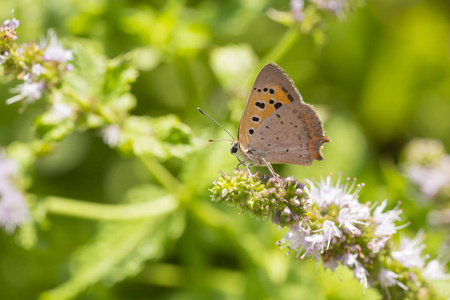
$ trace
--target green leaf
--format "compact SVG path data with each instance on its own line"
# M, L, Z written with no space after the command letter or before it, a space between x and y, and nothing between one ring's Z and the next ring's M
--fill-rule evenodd
M70 299L74 298L88 287L97 283L102 282L113 284L127 277L136 275L142 268L146 261L160 259L164 254L167 243L179 237L184 230L184 213L175 213L170 215L154 218L120 222L107 222L101 223L97 234L93 237L92 241L81 248L73 255L71 266L70 277L67 281L53 289L41 294L39 300L62 299ZM153 186L149 186L145 188L141 187L130 192L127 197L132 202L139 202L150 197L163 195L165 192Z

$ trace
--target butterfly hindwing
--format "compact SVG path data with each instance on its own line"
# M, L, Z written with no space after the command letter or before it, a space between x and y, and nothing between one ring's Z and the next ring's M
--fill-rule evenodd
M257 130L272 114L283 106L293 102L302 102L301 96L293 82L280 67L273 63L268 63L263 68L258 75L255 81L240 122L238 138L241 149L245 151Z
M298 102L290 103L282 107L264 121L252 137L249 144L249 148L253 149L253 154L257 157L263 157L267 162L302 165L306 166L311 164L313 160L322 160L321 150L322 144L330 140L324 136L324 131L319 118L313 107L303 102Z

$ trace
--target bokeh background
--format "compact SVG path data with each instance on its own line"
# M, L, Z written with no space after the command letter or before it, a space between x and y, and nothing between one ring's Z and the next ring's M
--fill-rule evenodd
M275 245L285 232L266 220L256 220L232 208L211 203L208 190L221 171L232 172L237 162L228 152L228 142L206 143L208 138L226 138L227 134L195 110L200 106L235 135L253 81L261 66L273 59L294 80L305 101L316 107L332 142L323 146L324 160L309 167L276 166L275 170L282 175L293 175L299 179L324 176L330 173L356 178L367 185L359 196L362 202L389 199L391 209L400 201L404 211L401 224L411 222L401 233L412 238L421 228L426 233L426 254L443 257L448 251L448 225L429 222L429 212L448 207L448 198L442 197L437 202L425 198L405 174L405 145L414 138L439 139L450 150L450 2L434 0L372 1L354 4L344 17L324 12L314 30L308 32L284 25L279 19L280 13L289 11L289 1L181 1L87 1L0 0L0 20L11 18L10 9L21 22L18 32L20 42L38 41L50 28L54 28L60 39L87 39L111 58L135 49L140 76L131 89L139 104L131 113L139 115L162 116L173 113L190 127L196 149L184 159L175 158L162 162L162 166L182 184L181 203L176 212L159 222L150 219L116 222L104 222L48 213L45 223L39 227L37 244L28 250L19 246L15 237L0 231L0 299L50 299L47 290L58 291L52 295L86 299L382 299L371 289L364 291L349 271L339 267L336 273L325 272L313 262L297 260ZM155 174L149 174L138 159L121 155L104 144L98 132L85 131L72 134L61 142L52 153L37 162L29 192L101 203L120 203L131 197L143 197L136 187L160 185ZM40 113L39 106L31 106L19 114L17 105L6 106L5 100L11 96L8 89L18 82L2 83L0 90L0 145L5 146L16 140L27 141L33 136L33 119ZM155 188L147 193L163 193Z

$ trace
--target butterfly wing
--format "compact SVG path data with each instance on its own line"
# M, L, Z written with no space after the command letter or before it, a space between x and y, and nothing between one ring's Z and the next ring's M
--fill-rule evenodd
M274 63L267 63L259 73L256 79L252 89L239 125L238 138L241 150L246 151L251 140L257 130L265 120L284 105L295 102L301 103L302 99L292 80L288 77L282 69Z
M324 131L320 120L313 107L301 101L295 101L283 106L265 120L250 139L249 148L255 158L263 158L270 163L276 163L303 165L306 166L311 164L313 160L323 160L321 152L322 144L329 141L328 137L324 136Z

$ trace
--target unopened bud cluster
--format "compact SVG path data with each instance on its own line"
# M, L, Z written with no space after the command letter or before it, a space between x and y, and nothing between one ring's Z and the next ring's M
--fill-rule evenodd
M282 178L271 178L257 173L253 174L248 173L245 169L241 171L236 171L234 176L225 173L221 173L221 178L214 182L214 186L211 190L211 196L213 201L220 202L225 202L231 206L238 206L243 212L247 212L258 218L268 217L275 223L283 227L292 227L305 217L306 203L307 195L303 189L304 184L300 183L292 177Z

